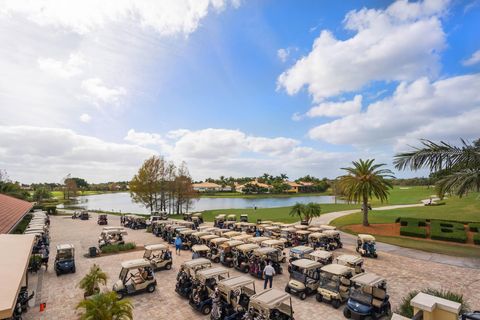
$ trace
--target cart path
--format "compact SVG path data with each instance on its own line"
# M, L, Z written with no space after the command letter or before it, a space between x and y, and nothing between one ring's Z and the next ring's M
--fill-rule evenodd
M434 253L413 249L407 248L385 243L377 242L377 248L380 255L382 251L392 254L420 260L428 261L461 267L480 269L480 258L461 257L451 256L443 254ZM349 210L327 213L316 218L314 218L312 222L318 224L328 224L335 219L354 213L360 212L360 208L353 210ZM376 211L390 210L402 208L417 207L421 207L425 205L422 202L421 204L393 205L374 208L372 209ZM350 234L343 232L341 232L343 243L349 245L356 246L356 237Z

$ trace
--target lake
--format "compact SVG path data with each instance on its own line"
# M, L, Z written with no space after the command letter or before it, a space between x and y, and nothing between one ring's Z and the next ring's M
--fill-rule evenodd
M216 209L234 209L251 208L255 207L260 208L280 207L291 206L298 202L303 203L313 202L320 203L335 203L335 196L302 196L300 197L280 197L258 198L200 198L194 202L191 212ZM112 193L84 196L77 197L78 203L74 205L69 205L88 210L96 210L120 212L150 214L149 210L139 204L133 202L130 197L130 193L125 192L119 193ZM344 201L338 200L338 204Z

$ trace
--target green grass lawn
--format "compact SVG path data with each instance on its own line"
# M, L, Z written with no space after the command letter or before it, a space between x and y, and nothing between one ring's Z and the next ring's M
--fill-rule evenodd
M369 219L370 223L393 223L399 217L407 217L429 219L437 219L470 222L480 222L480 199L478 193L472 193L467 196L462 198L454 197L445 200L446 205L434 206L427 206L407 208L384 211L371 211L369 214ZM358 224L362 223L362 213L356 213L336 219L331 224L341 227L347 225Z
M410 204L419 203L421 200L428 199L430 196L435 194L435 189L430 187L423 186L403 187L395 186L391 191L387 202L382 204L379 200L375 199L371 201L372 206L387 205Z

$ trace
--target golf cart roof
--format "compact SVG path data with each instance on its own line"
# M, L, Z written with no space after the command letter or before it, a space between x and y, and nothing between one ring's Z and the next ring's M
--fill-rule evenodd
M228 218L235 217L236 219L236 215L234 214L230 214L227 216Z
M251 251L256 249L260 247L259 246L255 244L249 243L245 244L243 244L236 247L237 250L242 251Z
M196 233L196 231L191 229L185 229L187 230L182 230L180 233L180 234L185 235L190 235Z
M229 231L225 233L222 235L228 238L231 238L236 236L241 235L241 233L237 231Z
M253 235L245 234L240 234L242 235L235 236L231 238L232 240L243 241L247 240L248 239L253 237Z
M61 244L56 246L57 251L66 250L73 250L74 248L75 247L71 244Z
M375 287L382 283L386 282L387 281L383 278L373 273L361 273L351 278L351 280L360 285L367 286Z
M215 276L224 274L229 273L229 269L222 267L212 267L214 268L209 268L203 269L197 272L196 275L197 279L207 279Z
M111 230L103 230L102 233L107 234L117 234L126 235L128 234L126 230L122 229L113 229Z
M242 214L239 216L244 217L246 217L244 216L248 217L248 214Z
M280 229L280 228L279 226L275 226L271 225L266 227L263 229L268 230L275 231Z
M287 232L293 232L297 231L297 229L291 226L287 226L289 227L284 227L280 230L284 232L286 231Z
M308 252L312 252L315 250L312 247L308 246L297 246L292 248L291 247L290 252L292 252L297 254L310 253Z
M363 258L359 256L351 255L341 255L336 258L336 262L340 264L349 264L354 265L363 262Z
M246 240L248 241L246 242L251 243L256 243L254 244L262 243L264 241L272 239L268 237L253 237Z
M321 228L324 230L335 230L338 229L334 226L326 225L320 225L320 229Z
M209 235L209 232L202 231L198 231L193 233L190 235L197 237L201 237L207 235Z
M215 238L210 241L210 243L214 244L215 245L220 244L229 240L228 238L224 237L217 237L219 238Z
M371 235L367 234L358 234L358 238L363 241L375 241L375 237Z
M307 235L311 234L311 232L307 230L298 230L297 229L296 234Z
M104 231L111 230L125 230L124 227L123 227L107 226L105 228L104 226L102 230Z
M327 237L327 235L321 232L316 232L309 234L309 239L312 238L322 238Z
M252 296L250 299L249 303L259 307L263 309L269 309L278 308L281 304L290 299L290 295L284 291L272 288L261 292Z
M304 269L308 269L319 268L323 265L318 262L308 259L302 259L304 258L293 261L292 264L295 266Z
M30 226L24 231L44 231L45 229L45 227L43 226Z
M262 242L262 245L267 246L273 246L280 245L284 246L284 241L283 241L276 239L268 239L270 240L266 240Z
M324 230L322 233L328 236L335 236L339 235L339 231L335 230Z
M219 290L225 292L229 291L229 288L231 290L254 283L255 281L252 277L248 277L243 275L239 276L233 277L219 281L218 284Z
M202 213L200 212L196 212L198 213L194 213L193 216L198 217L202 217Z
M319 227L311 227L307 229L308 231L315 232L321 232L323 229Z
M209 264L207 265L211 265L211 261L209 259L203 258L198 258L196 259L190 260L183 263L183 267L184 266L187 268L193 268L197 266Z
M330 252L323 250L316 250L308 254L309 256L321 259L328 259L334 255Z
M210 248L208 246L204 245L194 245L192 246L192 250L193 252L204 251L210 251Z
M202 231L209 232L213 232L217 230L220 230L220 228L214 227L209 227L205 229Z
M277 252L277 249L270 247L260 247L262 248L255 249L253 252L254 255L258 256L267 255L274 252Z
M27 230L23 233L26 234L42 235L46 232L44 230L34 229L29 229L31 230Z
M206 234L208 235L201 236L200 239L208 241L216 238L219 238L219 236L211 234Z
M262 221L262 224L272 224L273 222L274 221L267 220L266 221Z
M353 272L352 268L343 265L335 264L329 264L324 266L321 269L321 271L336 275L345 275Z
M131 269L143 267L150 267L150 261L149 261L145 259L133 259L135 260L131 260L123 261L121 264L122 268L129 269Z
M230 247L234 247L244 244L244 242L243 241L235 240L229 240L227 241L222 243L222 246L226 246L225 245Z
M226 217L226 214L220 214L216 216L215 219L224 218Z
M168 246L164 244L153 244L149 245L146 245L145 248L147 250L155 251L156 250L167 250L168 248Z
M309 228L309 226L297 224L298 225L294 225L293 227L298 230L305 230Z

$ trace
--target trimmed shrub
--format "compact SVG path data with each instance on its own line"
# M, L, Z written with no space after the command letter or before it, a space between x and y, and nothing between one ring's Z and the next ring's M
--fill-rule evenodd
M473 236L473 240L476 245L480 245L480 233L478 233Z
M117 253L121 251L125 251L134 249L136 248L136 244L133 242L128 242L128 243L117 245L118 244L111 245L107 245L102 247L101 249L102 253Z
M467 235L463 224L456 222L443 221L439 220L435 220L430 223L430 231L431 239L435 240L452 241L450 242L467 243Z
M470 231L473 232L480 232L480 223L469 223L468 226Z
M463 295L461 294L446 290L440 290L431 288L427 288L420 291L413 291L409 292L406 296L402 298L402 302L395 312L405 317L410 318L414 316L413 312L413 308L410 304L410 301L420 292L421 292L448 300L460 303L461 305L460 314L462 314L469 311L469 306L467 302L463 299Z
M426 238L427 237L427 233L425 228L418 227L414 226L402 226L400 229L400 235L414 237L422 238Z
M400 220L401 226L418 227L426 226L426 220L424 219L413 218L403 217L405 218L400 218Z

